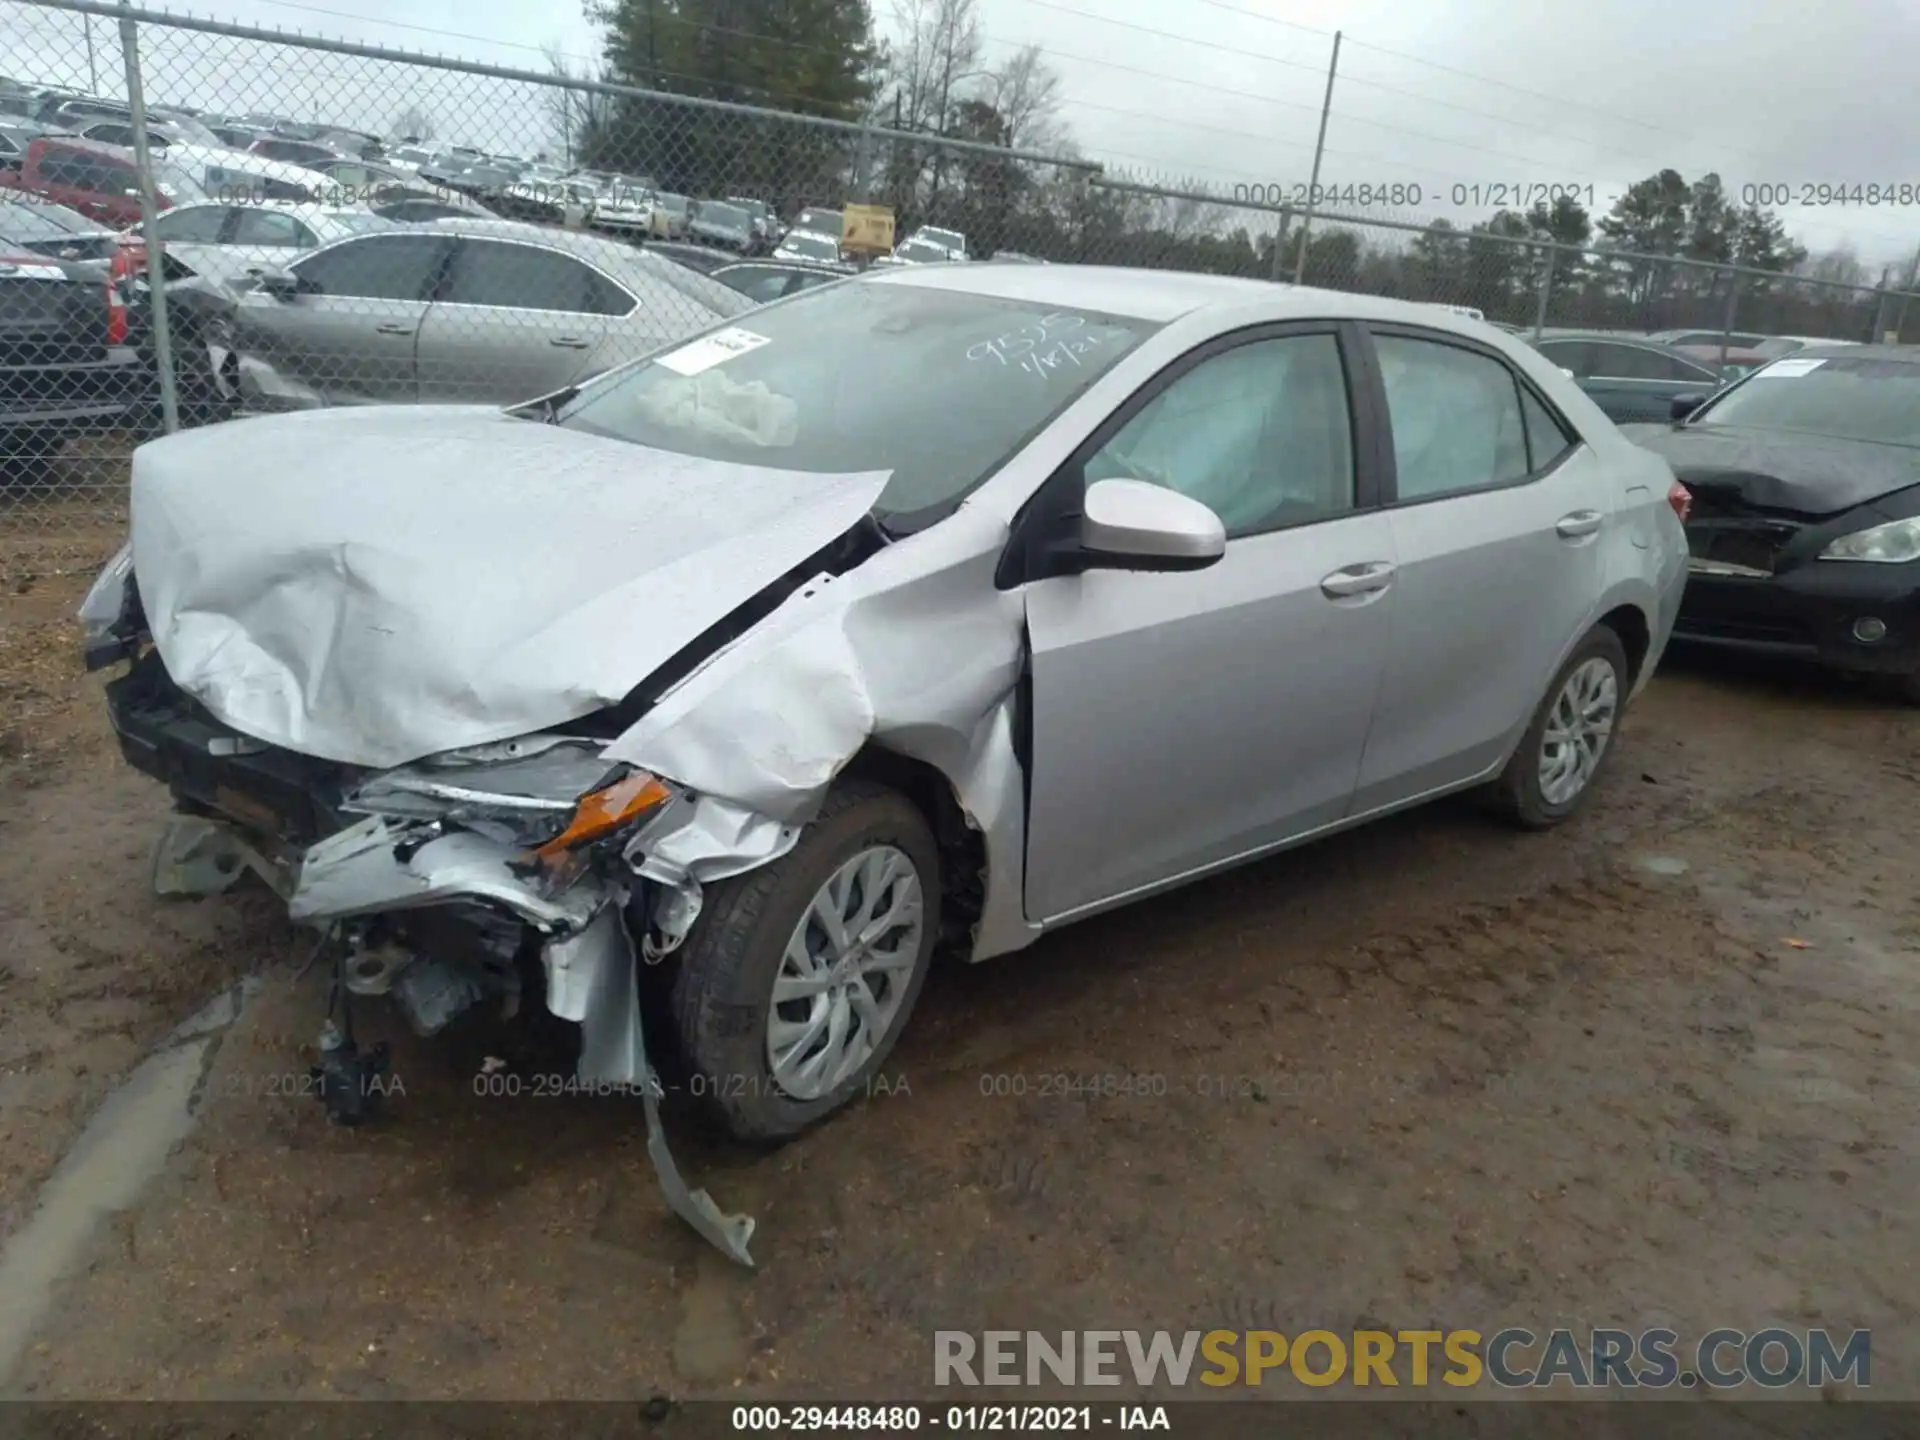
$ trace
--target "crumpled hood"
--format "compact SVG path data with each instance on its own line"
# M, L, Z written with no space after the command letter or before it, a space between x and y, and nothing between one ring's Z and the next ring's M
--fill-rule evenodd
M233 729L300 753L383 768L458 746L496 741L577 718L618 700L708 627L856 524L885 487L886 474L823 476L690 458L504 415L491 407L388 406L253 419L183 433L141 447L134 455L131 492L134 571L155 643L171 677Z
M1920 451L1894 446L1788 432L1728 426L1631 425L1620 427L1628 439L1666 458L1678 479L1692 490L1755 508L1813 516L1835 514L1920 482Z

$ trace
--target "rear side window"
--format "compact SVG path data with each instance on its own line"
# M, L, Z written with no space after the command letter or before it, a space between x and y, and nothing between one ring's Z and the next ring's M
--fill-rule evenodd
M783 271L767 269L737 270L717 277L732 288L760 303L766 303L785 295L793 285L794 277Z
M446 243L441 237L421 235L375 236L347 242L303 259L291 268L319 294L386 300L427 300L439 270Z
M1596 346L1593 375L1598 378L1652 380L1667 380L1682 376L1680 365L1673 357L1636 346L1602 344Z
M1537 473L1549 467L1577 443L1573 434L1559 417L1550 410L1526 387L1520 386L1520 402L1530 461L1531 471Z
M541 248L467 239L458 246L443 302L450 303L596 314L611 313L613 287L606 285L590 267L568 256Z
M1579 378L1587 378L1593 374L1594 346L1586 342L1565 341L1543 343L1538 346L1539 351L1555 365Z
M161 239L166 242L215 243L219 241L228 212L224 207L200 206L171 211L159 217L156 223Z
M1524 479L1530 470L1525 429L1515 377L1502 362L1456 345L1382 334L1374 338L1388 404L1396 467L1398 499L1407 501L1501 486Z
M240 210L232 243L246 245L297 248L311 248L315 242L312 232L290 215L280 212L248 207Z

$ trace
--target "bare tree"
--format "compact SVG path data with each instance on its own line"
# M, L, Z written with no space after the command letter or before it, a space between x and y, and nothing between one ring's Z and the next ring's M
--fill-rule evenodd
M900 35L889 55L899 125L906 129L937 134L947 133L955 102L966 97L966 85L985 76L980 67L982 41L977 0L895 0L894 14ZM923 160L915 156L902 166L896 156L895 189L904 192L916 188ZM938 205L947 159L943 149L933 147L930 207Z
M416 105L410 105L397 114L392 123L392 133L397 138L422 141L434 138L437 133L437 128L431 116Z
M1005 143L1011 148L1051 151L1065 140L1065 130L1060 120L1060 76L1048 65L1038 45L1028 45L986 74L982 94L1002 119Z
M1810 256L1797 269L1797 273L1812 279L1863 287L1871 283L1871 274L1850 242L1844 242L1833 249Z
M557 83L546 88L543 100L555 140L567 165L576 164L589 134L604 126L608 117L609 99L603 92L581 88L570 83ZM576 70L556 41L542 47L549 75L562 82L594 79L585 63Z

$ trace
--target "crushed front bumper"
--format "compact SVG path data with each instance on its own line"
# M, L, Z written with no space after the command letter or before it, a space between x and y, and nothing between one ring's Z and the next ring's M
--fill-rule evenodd
M1920 561L1898 564L1811 561L1770 575L1714 573L1697 565L1688 580L1673 637L1676 641L1811 661L1837 670L1902 675L1920 673ZM1880 623L1863 627L1875 639L1863 640L1855 629L1864 621Z
M638 1090L643 1102L650 1155L669 1207L730 1258L751 1267L752 1217L724 1213L704 1190L687 1186L668 1148L658 1109L660 1086L645 1052L626 885L589 870L556 892L513 844L431 820L345 814L340 802L364 776L348 767L260 744L221 724L172 684L156 652L149 651L106 687L108 712L127 761L167 785L193 816L170 825L156 853L155 882L164 893L214 893L232 882L241 859L287 897L290 917L333 935L363 921L398 924L409 947L416 942L409 921L437 919L446 955L406 954L374 990L346 986L359 994L395 994L416 1029L429 1034L472 1000L498 993L503 960L483 956L488 931L505 934L508 957L528 938L538 947L550 1013L581 1026L577 1075L585 1087ZM406 1002L407 969L436 977L420 989L433 997L434 1018L421 1022L421 1001Z
M540 934L549 1011L582 1027L577 1075L585 1086L637 1089L644 1103L649 1152L669 1206L708 1240L741 1264L751 1266L752 1217L723 1213L704 1189L688 1188L668 1149L658 1113L659 1085L646 1056L639 1006L634 947L624 918L625 891L597 877L583 877L557 896L546 894L512 847L467 831L442 832L433 821L393 821L373 815L306 850L288 906L293 919L320 926L364 916L473 901L510 911Z

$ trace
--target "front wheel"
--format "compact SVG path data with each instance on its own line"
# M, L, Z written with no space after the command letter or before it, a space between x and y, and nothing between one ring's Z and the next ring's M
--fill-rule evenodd
M672 990L672 1016L689 1089L701 1106L737 1139L785 1140L850 1101L868 1085L897 1041L925 979L937 933L940 895L939 853L925 818L902 794L874 784L854 780L837 785L791 852L768 866L708 887L700 917L682 952Z
M1554 826L1575 812L1591 790L1612 747L1612 740L1629 687L1629 671L1624 648L1612 629L1598 624L1582 639L1556 675L1522 739L1499 778L1490 786L1490 798L1511 818L1528 829Z

